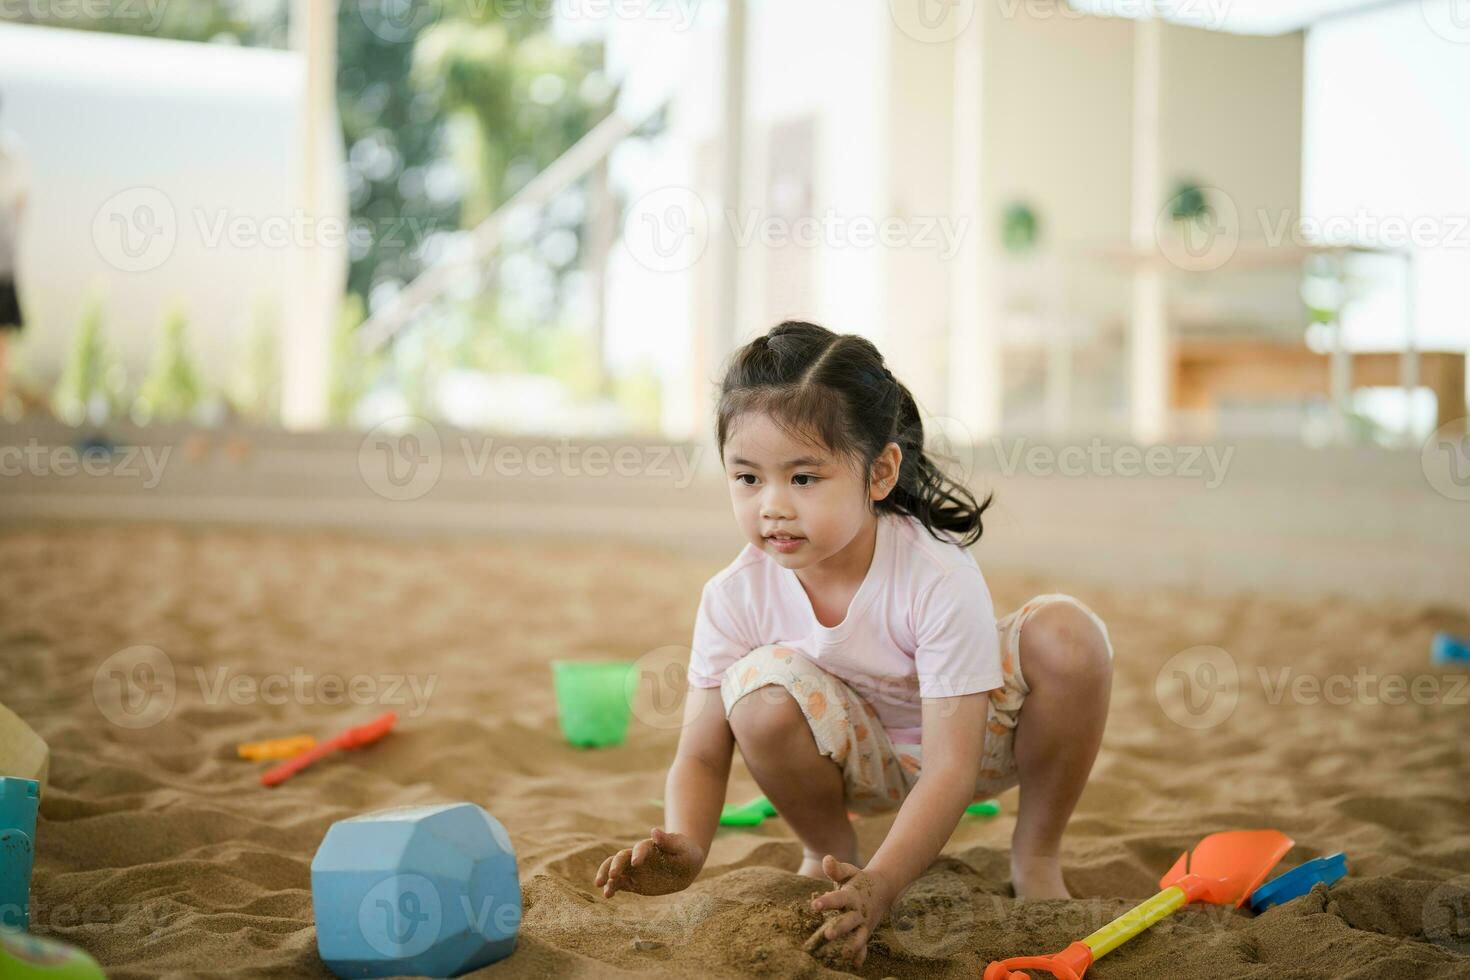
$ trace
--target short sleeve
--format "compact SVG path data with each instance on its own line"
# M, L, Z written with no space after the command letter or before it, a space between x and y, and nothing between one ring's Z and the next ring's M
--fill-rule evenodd
M953 697L998 689L1003 683L999 642L992 600L979 568L971 566L952 569L940 578L924 593L915 606L915 662L921 698Z
M726 593L711 580L703 589L694 629L687 683L696 687L716 687L720 685L724 670L760 644L751 641Z

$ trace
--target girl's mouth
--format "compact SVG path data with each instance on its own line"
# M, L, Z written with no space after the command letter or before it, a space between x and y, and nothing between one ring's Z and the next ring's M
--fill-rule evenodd
M792 553L805 543L805 538L785 534L767 535L766 540L777 550L782 553Z

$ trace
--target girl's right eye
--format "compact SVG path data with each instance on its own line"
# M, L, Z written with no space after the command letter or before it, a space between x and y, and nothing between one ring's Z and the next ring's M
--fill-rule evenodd
M744 473L735 475L735 479L742 484L746 486L755 486L757 479L754 474Z

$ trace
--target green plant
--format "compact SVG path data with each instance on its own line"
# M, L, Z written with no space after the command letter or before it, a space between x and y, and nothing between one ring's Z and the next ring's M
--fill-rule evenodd
M1195 182L1186 180L1177 183L1169 205L1172 218L1177 221L1200 221L1209 213L1209 206L1205 190Z
M187 348L187 315L181 307L176 307L165 320L160 344L156 350L150 372L140 387L134 409L139 421L174 421L184 419L198 406L203 397L203 386Z
M1038 244L1040 236L1039 220L1034 210L1025 202L1013 202L1005 208L1002 217L1002 245L1011 254L1022 254L1032 249Z
M328 399L328 414L331 424L347 425L357 404L371 388L374 380L382 372L383 356L363 354L355 332L365 318L365 308L361 296L349 292L344 301L341 314L331 342Z
M53 396L53 409L59 417L73 426L88 422L99 424L120 411L125 398L126 376L122 365L115 360L103 336L102 298L94 294L87 301L64 366L63 372Z
M281 377L279 357L279 319L275 308L263 299L256 307L244 345L243 357L239 360L239 369L228 400L237 415L251 422L269 424L278 420L281 394Z

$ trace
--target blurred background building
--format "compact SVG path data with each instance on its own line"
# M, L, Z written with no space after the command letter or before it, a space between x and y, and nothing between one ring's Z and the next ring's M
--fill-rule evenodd
M1160 581L1292 580L1354 588L1343 555L1368 562L1407 591L1442 592L1466 585L1461 489L1470 497L1470 444L1462 442L1470 310L1470 14L1461 0L800 0L560 0L544 3L196 0L186 3L14 7L0 24L0 124L20 136L35 174L19 255L27 318L6 413L11 438L178 444L200 465L169 474L174 495L20 478L5 485L16 515L173 517L439 528L639 529L617 506L660 510L662 538L705 541L708 510L720 506L715 461L704 460L707 489L654 506L638 488L480 480L454 446L470 435L704 445L720 361L740 342L789 316L872 337L911 387L968 477L993 485L1023 482L1000 515L1025 533L991 545L996 559L1041 567L1075 561L1107 576L1124 544L1148 540ZM1224 490L1179 478L1128 482L1092 467L1074 480L1003 465L1016 445L1238 449ZM430 426L445 473L414 509L384 509L355 462L366 438ZM204 466L211 440L236 447L228 475Z

